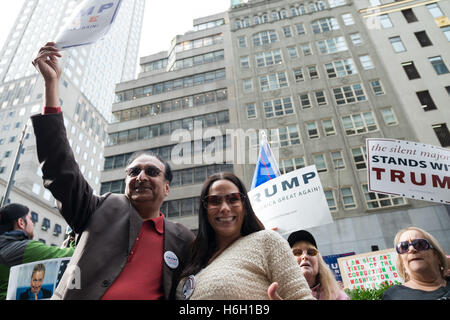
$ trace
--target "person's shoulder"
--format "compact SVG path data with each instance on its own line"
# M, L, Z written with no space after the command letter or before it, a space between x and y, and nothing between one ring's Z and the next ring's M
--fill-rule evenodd
M164 219L165 225L169 227L164 231L173 234L184 239L193 240L195 237L194 233L188 228L182 224L180 223L171 221L165 218Z
M383 293L382 298L384 300L395 300L399 298L398 295L402 293L400 292L403 292L405 287L404 287L401 285L394 285L390 287Z
M279 235L276 231L264 229L266 230L261 230L253 233L247 236L248 240L256 241L266 243L281 243L287 241L283 239L281 235Z

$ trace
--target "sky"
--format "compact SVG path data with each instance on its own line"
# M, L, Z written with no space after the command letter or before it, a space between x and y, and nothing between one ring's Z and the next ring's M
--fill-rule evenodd
M226 11L230 6L231 0L164 0L160 1L154 0L146 0L143 26L142 31L139 57L169 50L171 40L178 34L183 34L188 31L193 29L193 20L202 17ZM0 7L0 46L2 48L11 30L25 0L2 0Z

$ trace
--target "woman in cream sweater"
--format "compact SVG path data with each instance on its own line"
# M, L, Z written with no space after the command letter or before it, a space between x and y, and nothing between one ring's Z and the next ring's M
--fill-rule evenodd
M209 177L204 184L201 195L201 204L199 212L199 225L198 234L192 245L190 258L186 265L177 288L177 299L206 300L237 300L246 299L251 300L268 299L268 288L274 281L279 284L278 294L284 299L314 299L307 283L301 272L286 240L274 231L266 230L253 211L244 184L233 173L219 173Z

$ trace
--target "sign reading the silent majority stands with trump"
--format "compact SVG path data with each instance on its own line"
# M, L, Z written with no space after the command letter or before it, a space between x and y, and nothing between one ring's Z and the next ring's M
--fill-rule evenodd
M397 253L394 248L366 253L338 258L338 262L343 283L345 288L352 289L365 289L378 288L382 283L393 284L398 284L403 283L403 280L398 273L396 266Z
M116 17L122 0L85 0L77 7L69 18L67 23L63 27L55 39L56 47L60 50L68 49L68 48L90 44L105 36L111 27Z
M448 204L450 203L450 150L431 145L414 142L390 139L378 139L372 138L366 140L368 164L368 191L380 193L393 194L409 198Z
M281 235L286 235L296 230L309 228L333 222L325 196L316 168L314 165L299 169L272 179L249 191L248 194L254 211L264 225L266 229L276 228Z

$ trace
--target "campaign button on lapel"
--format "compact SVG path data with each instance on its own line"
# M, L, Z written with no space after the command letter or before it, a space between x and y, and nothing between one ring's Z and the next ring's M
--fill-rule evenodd
M179 264L179 260L175 253L171 251L166 251L164 254L164 260L168 267L172 268L170 269L175 269L177 268Z

